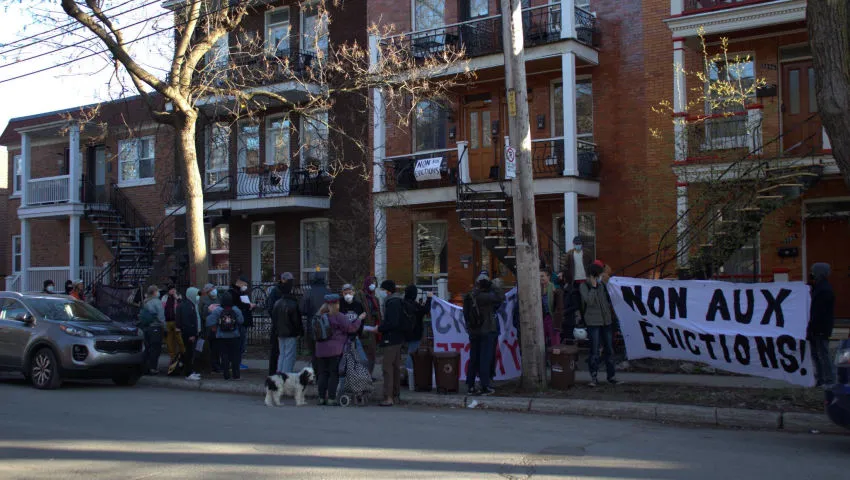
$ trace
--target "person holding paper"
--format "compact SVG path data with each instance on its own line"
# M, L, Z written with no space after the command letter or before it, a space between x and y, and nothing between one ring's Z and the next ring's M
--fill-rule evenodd
M252 310L257 306L251 302L249 287L250 280L244 275L239 277L231 289L234 307L238 308L242 314L244 321L239 327L241 339L239 365L240 369L244 370L248 367L240 362L245 352L247 337L247 329L253 326L253 319Z
M602 262L597 260L589 267L587 281L581 284L579 288L584 312L584 320L590 341L590 350L588 360L589 371L591 376L590 387L598 386L597 375L600 358L599 354L600 344L603 350L602 358L605 362L606 366L607 381L612 384L617 384L613 351L613 310L604 285L600 278L604 270Z

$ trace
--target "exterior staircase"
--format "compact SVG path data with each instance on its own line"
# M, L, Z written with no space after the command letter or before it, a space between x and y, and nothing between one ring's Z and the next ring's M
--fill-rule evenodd
M512 206L509 197L504 190L492 191L477 189L473 185L458 183L457 194L457 212L462 226L472 238L478 241L506 266L511 271L516 275L516 246L512 215Z

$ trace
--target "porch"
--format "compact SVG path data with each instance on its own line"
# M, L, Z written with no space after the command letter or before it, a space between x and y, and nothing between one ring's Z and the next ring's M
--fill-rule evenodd
M43 291L43 285L46 280L51 280L55 283L56 293L64 293L64 285L69 280L82 280L86 286L92 285L102 272L104 268L93 266L79 266L75 268L68 266L47 266L45 267L30 267L26 269L26 275L22 272L7 276L5 290L22 293L35 293Z

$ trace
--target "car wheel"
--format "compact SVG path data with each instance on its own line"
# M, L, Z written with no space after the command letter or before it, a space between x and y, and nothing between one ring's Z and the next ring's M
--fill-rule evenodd
M121 386L134 386L138 381L141 375L137 374L127 374L125 375L114 376L112 379L115 384Z
M49 348L41 348L33 357L30 363L30 370L28 375L31 379L32 385L38 389L56 389L61 385L60 370L58 363L54 354Z

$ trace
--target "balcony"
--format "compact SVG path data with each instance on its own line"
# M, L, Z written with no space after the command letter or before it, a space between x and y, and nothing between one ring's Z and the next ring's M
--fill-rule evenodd
M686 152L685 163L708 163L731 158L739 158L743 155L751 154L755 156L761 156L762 142L762 111L761 106L755 106L746 110L738 112L715 114L693 117L688 117L684 135L680 140L687 144L679 146Z
M56 293L64 293L60 290L68 280L76 280L70 278L70 267L66 266L49 266L47 267L31 267L27 269L28 275L27 286L22 285L22 276L17 274L6 277L6 291L12 291L22 293L42 292L45 280L52 280L57 289ZM83 266L79 267L80 278L87 286L92 284L102 271L102 267Z
M436 28L397 35L386 38L381 42L382 46L390 49L416 62L450 50L454 51L463 50L467 58L472 58L504 53L502 34L502 18L500 14L486 17L447 25ZM575 32L562 34L562 3L572 5L574 2L562 2L522 9L525 48L529 48L554 43L566 39L572 38L589 47L598 47L600 40L600 36L596 18L592 13L580 7L574 7L574 20Z
M454 186L458 181L458 148L421 152L414 154L389 157L385 158L383 164L383 183L387 191L397 192L402 191ZM417 181L415 177L415 167L417 161L432 158L441 158L441 176L439 180Z
M30 179L27 184L26 205L21 206L38 206L62 203L66 203L70 201L70 175L59 176Z
M665 20L674 37L689 38L697 37L701 31L708 36L724 34L737 31L743 31L806 22L806 0L671 0L673 16Z

